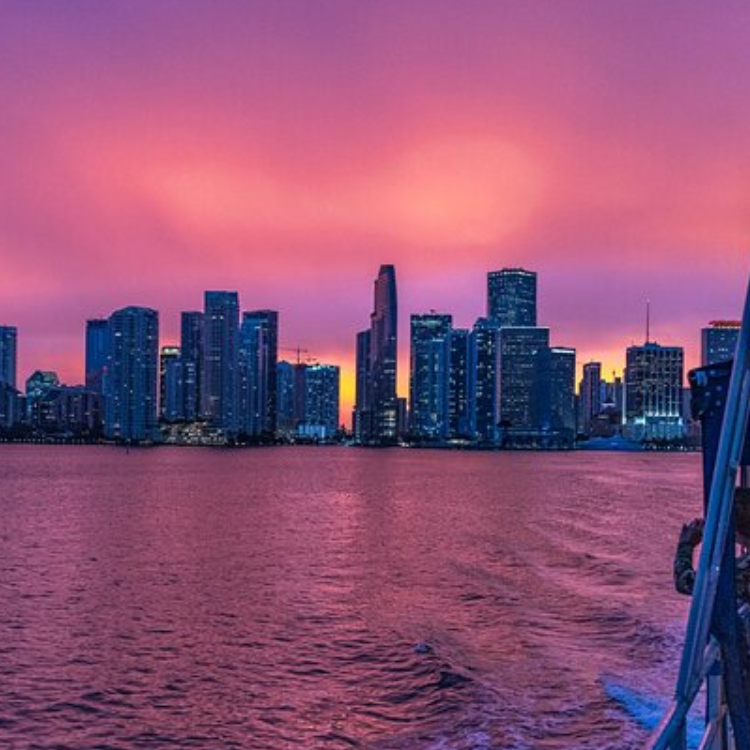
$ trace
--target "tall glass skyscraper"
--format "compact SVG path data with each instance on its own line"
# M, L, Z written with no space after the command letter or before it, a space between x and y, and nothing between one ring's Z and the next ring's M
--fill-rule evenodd
M576 349L564 347L550 347L549 352L548 373L544 374L549 384L549 396L548 400L549 416L549 426L553 431L558 432L566 443L572 445L574 441L576 432L575 391Z
M467 439L471 437L470 414L470 363L471 359L469 350L470 334L467 329L453 329L451 333L451 345L449 385L449 437Z
M501 327L499 334L499 414L503 427L518 430L538 430L544 422L544 358L549 347L549 329L545 327Z
M449 314L433 314L411 315L410 388L410 431L413 436L429 440L444 440L448 437L450 424L449 408L450 400L450 379L452 318Z
M103 393L103 379L110 348L108 319L92 319L86 321L85 364L85 382L87 389L99 393Z
M16 388L17 378L17 328L13 326L0 326L0 383L6 384L12 388Z
M202 417L202 383L201 379L203 363L204 313L197 311L184 311L181 316L181 347L182 392L183 402L182 411L184 420L193 421Z
M508 268L497 271L489 272L487 279L487 317L502 326L524 327L535 327L537 323L537 273L519 268Z
M498 352L500 328L495 321L480 317L476 322L470 334L470 412L472 437L481 443L495 443L498 437L499 410L498 405L498 383L499 371Z
M364 442L371 432L371 373L370 361L371 355L371 330L367 329L358 333L356 340L355 403L352 418L353 431L355 439L359 442Z
M113 313L109 319L110 347L104 382L105 402L105 436L111 439L141 441L154 439L156 435L157 417L157 383L159 355L158 348L158 314L155 310L139 307L127 307Z
M169 422L173 422L183 419L183 382L181 352L180 347L170 346L161 347L160 358L159 381L159 417Z
M203 364L201 373L202 401L202 411L210 426L222 431L228 437L235 436L239 428L239 379L238 375L239 353L239 301L237 292L221 291L206 291L205 296L205 304L203 334Z
M244 312L240 333L240 396L241 430L248 435L274 437L277 427L277 367L278 345L278 312L270 310Z
M583 365L583 374L580 386L580 427L583 434L587 435L591 434L592 422L601 411L601 392L602 388L601 363L597 362L589 362Z
M395 270L393 265L382 265L374 286L374 309L371 315L370 331L360 333L357 338L357 404L355 410L355 432L361 442L372 444L395 444L398 434L398 404L396 390L397 364L397 300ZM369 340L369 350L367 354L361 349Z

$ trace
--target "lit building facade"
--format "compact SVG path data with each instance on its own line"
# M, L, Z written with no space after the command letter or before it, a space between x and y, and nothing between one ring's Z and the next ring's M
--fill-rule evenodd
M647 343L641 346L628 347L626 353L625 388L625 430L628 437L638 440L666 440L682 438L684 434L683 398L684 354L682 347L661 346L656 343Z
M221 291L206 291L205 296L205 305L203 325L203 363L201 373L201 404L204 417L212 428L219 430L227 437L235 437L239 428L239 301L237 292Z
M416 438L430 440L444 440L449 436L450 422L450 378L452 318L449 314L434 314L412 315L410 323L410 389L409 412L410 434Z
M471 439L470 396L470 386L471 382L470 371L471 356L470 351L470 332L466 329L453 329L451 333L450 352L449 395L449 438L464 439Z
M487 278L487 317L502 326L519 327L535 327L537 323L537 273L519 268L508 268L497 271L489 272Z
M182 418L187 421L194 421L201 418L203 413L202 406L202 373L204 329L204 313L199 311L184 311L181 316L181 339L180 343L182 392L183 401L182 408Z
M583 373L580 385L580 430L585 435L590 435L592 431L592 424L601 410L602 398L601 362L589 362L583 365Z
M271 438L275 436L277 425L277 395L278 312L269 310L244 312L240 332L240 421L241 431L247 435Z
M486 318L479 318L471 330L469 346L470 356L470 385L469 396L470 426L471 438L481 443L496 443L498 436L499 409L498 402L498 385L499 371L498 352L500 328L497 323Z
M559 434L563 442L572 446L574 442L576 433L575 387L576 361L576 349L564 347L550 347L548 351L548 369L544 376L548 383L549 395L548 403L549 413L549 428L554 432Z
M508 327L499 328L499 372L498 385L499 419L504 431L530 431L539 430L544 422L545 389L545 359L549 346L549 329L545 327Z
M155 310L141 307L127 307L113 313L109 319L110 347L104 381L105 407L105 436L110 439L129 441L151 441L156 437L157 415L158 343L159 330L158 314Z
M104 373L107 363L110 347L108 319L91 319L86 321L85 344L85 383L87 388L99 393L103 392Z
M733 359L740 331L741 325L740 321L712 321L709 325L701 330L701 344L702 366L705 366Z

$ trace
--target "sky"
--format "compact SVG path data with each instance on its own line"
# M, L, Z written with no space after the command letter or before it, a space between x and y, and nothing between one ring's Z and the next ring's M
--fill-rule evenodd
M740 317L750 262L750 3L623 0L264 0L0 0L0 324L18 326L20 379L37 369L55 369L67 383L82 381L84 321L133 303L159 309L162 344L178 341L180 310L201 309L204 289L238 290L243 309L279 309L282 356L299 346L317 360L343 366L343 412L352 405L355 332L369 326L373 281L382 262L396 265L400 313L400 390L407 395L408 315L432 310L452 313L456 326L469 326L485 312L487 271L517 265L539 273L539 324L550 326L552 344L577 347L579 362L603 360L605 372L623 368L625 347L644 340L646 299L651 301L652 340L685 347L688 367L699 364L699 328L712 319Z

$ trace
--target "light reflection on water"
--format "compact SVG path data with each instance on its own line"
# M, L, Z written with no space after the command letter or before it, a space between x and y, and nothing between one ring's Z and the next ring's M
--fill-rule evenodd
M672 552L680 524L701 511L698 455L615 454L506 454L328 448L229 450L162 449L125 452L111 448L2 446L0 457L0 747L9 748L349 748L412 750L635 748L672 686L687 603L669 588Z

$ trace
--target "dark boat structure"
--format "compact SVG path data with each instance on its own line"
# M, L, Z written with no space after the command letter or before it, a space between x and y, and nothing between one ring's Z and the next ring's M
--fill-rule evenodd
M674 698L661 722L645 746L645 750L687 750L687 716L700 692L705 691L705 727L697 750L750 750L750 652L748 634L750 604L738 598L736 586L736 555L734 498L737 487L750 485L750 441L748 437L748 416L750 412L750 292L749 288L734 360L693 370L689 375L694 415L700 419L702 427L705 529Z

